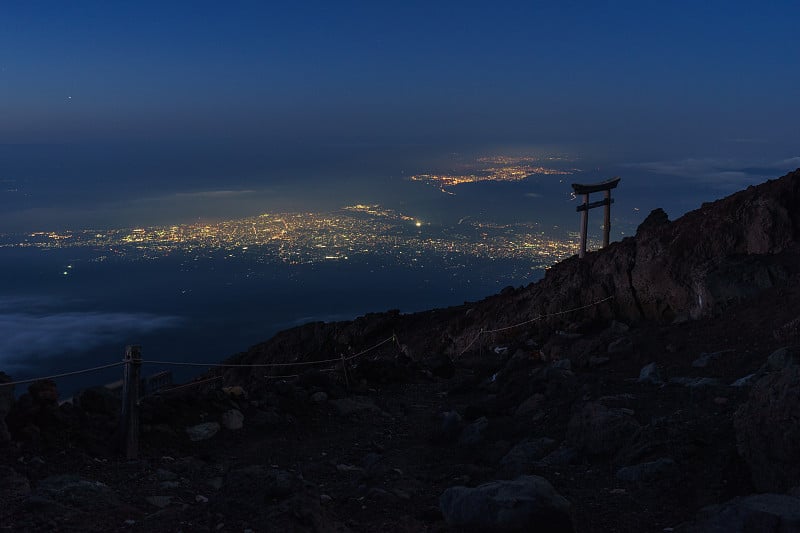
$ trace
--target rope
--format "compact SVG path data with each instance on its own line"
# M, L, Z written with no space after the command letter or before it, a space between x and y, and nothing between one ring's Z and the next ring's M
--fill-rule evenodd
M480 338L484 331L482 328L478 333L462 352L458 355L462 355Z
M7 386L11 386L21 384L31 383L43 380L53 379L98 371L126 364L126 362L122 361L101 366L75 371L69 372L48 376L15 381L10 382L0 383L0 387Z
M387 343L396 339L394 335L377 344L358 353L344 358L345 361L353 359L358 357L383 345ZM333 361L338 361L337 359Z
M212 381L223 379L223 376L216 376L218 377L209 378L204 380L196 381L162 390L158 390L144 397L156 396L167 393L170 393L177 390L186 388L198 385Z
M482 335L486 334L502 332L535 322L540 320L573 312L589 308L598 305L614 298L614 296L612 295L605 298L586 305L570 309L548 314L541 315L520 323L495 329L491 330L485 330L481 329L476 336L459 355L463 355Z
M147 360L142 360L140 363L169 365L176 366L211 367L220 368L257 368L286 367L336 363L341 362L342 358L338 358L313 361L302 361L286 363L237 364L227 363L207 363L185 362L169 361ZM396 337L392 336L371 347L364 350L356 354L344 358L344 360L350 360L369 352L395 339Z

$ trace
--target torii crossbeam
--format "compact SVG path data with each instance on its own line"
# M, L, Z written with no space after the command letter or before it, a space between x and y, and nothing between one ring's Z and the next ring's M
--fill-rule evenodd
M581 212L581 221L580 244L579 257L583 258L586 252L588 225L588 211L596 207L605 206L603 247L608 246L610 234L610 206L613 202L611 195L611 189L616 188L621 179L618 176L603 182L594 184L571 184L576 195L583 195L583 203L576 208L576 211ZM595 192L599 192L605 190L605 199L598 201L589 204L589 194Z

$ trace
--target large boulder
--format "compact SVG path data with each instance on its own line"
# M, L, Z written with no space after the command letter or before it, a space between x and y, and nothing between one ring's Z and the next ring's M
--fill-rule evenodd
M630 443L641 427L631 414L630 410L622 408L609 408L597 402L587 402L575 411L568 424L567 435L567 443L581 452L590 456L609 456L619 451Z
M51 502L67 507L89 512L103 510L120 505L120 502L113 490L102 482L89 480L75 475L59 475L46 478L39 482L31 497L30 504L37 505L42 503Z
M535 524L536 530L556 533L574 531L570 515L571 504L555 490L546 479L536 476L521 476L514 480L495 481L472 488L461 486L448 488L440 498L440 508L445 520L449 526L474 531L530 531Z
M501 467L506 474L510 476L517 476L530 472L533 468L535 464L556 448L557 443L554 439L543 437L540 438L522 441L516 445L501 459L500 463Z
M720 505L710 506L699 511L697 521L680 531L688 533L760 533L765 532L800 533L800 499L788 495L765 493L736 498Z
M6 424L5 419L10 411L14 401L14 385L8 386L0 386L0 445L9 442L11 437ZM0 372L0 384L5 383L9 383L13 380L8 375L3 372Z
M788 366L777 372L767 374L755 384L747 401L737 410L734 422L736 433L738 451L750 468L753 483L759 491L770 492L784 492L797 484L800 477L800 420L800 366Z
M56 382L50 379L45 380L40 380L35 382L28 387L28 391L35 404L41 406L45 406L54 408L57 407L58 401L58 392Z
M88 413L110 416L116 416L119 414L121 403L120 397L115 394L106 387L92 387L81 391L75 398L76 406Z

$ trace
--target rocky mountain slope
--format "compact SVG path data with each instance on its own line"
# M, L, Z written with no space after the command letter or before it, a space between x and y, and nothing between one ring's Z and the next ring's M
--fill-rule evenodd
M198 379L197 385L146 397L142 402L142 452L139 461L122 461L113 446L119 401L102 388L85 391L74 402L58 406L55 383L36 383L16 402L0 387L0 447L0 527L12 530L289 531L800 531L800 213L800 170L709 204L672 222L659 209L651 213L635 235L579 260L573 257L551 268L542 281L461 306L407 315L394 312L370 314L349 322L308 324L285 332L226 361L232 365L281 365L221 368Z

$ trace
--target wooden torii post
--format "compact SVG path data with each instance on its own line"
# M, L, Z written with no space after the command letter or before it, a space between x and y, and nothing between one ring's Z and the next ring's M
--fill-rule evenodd
M616 188L621 178L616 177L603 182L594 184L572 184L575 195L583 195L583 203L576 208L576 211L581 212L581 220L580 243L579 257L584 258L586 251L588 227L588 211L596 207L605 206L603 247L608 246L610 234L610 206L613 202L611 195L611 189ZM599 192L605 190L605 199L598 201L589 204L589 194L595 192Z

